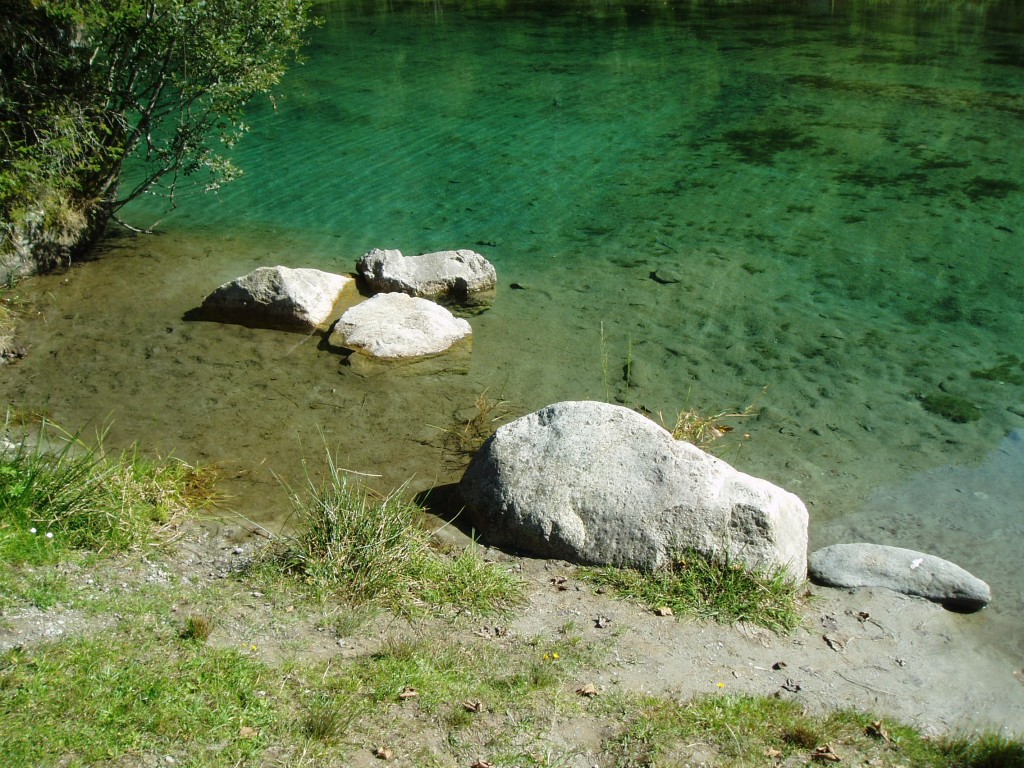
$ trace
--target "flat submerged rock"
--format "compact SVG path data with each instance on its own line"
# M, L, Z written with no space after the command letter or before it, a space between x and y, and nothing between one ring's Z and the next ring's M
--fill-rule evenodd
M986 606L992 599L989 585L954 563L935 556L903 548L865 543L849 543L830 546L814 551L808 559L809 573L812 580L825 586L843 588L881 587L905 594L924 597L956 611L976 611Z

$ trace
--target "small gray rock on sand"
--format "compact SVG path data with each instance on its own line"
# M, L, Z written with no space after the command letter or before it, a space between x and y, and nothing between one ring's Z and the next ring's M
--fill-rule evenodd
M903 548L865 543L834 544L813 552L808 559L809 573L812 580L825 586L841 588L880 587L906 594L924 597L954 610L965 611L980 610L991 601L991 593L989 585L953 563L935 556Z

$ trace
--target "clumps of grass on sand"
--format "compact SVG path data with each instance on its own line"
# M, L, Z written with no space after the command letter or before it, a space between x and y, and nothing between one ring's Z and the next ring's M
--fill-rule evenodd
M309 479L303 492L292 494L295 511L295 533L280 542L271 559L311 588L319 598L333 597L351 604L379 602L404 612L426 605L484 612L500 611L520 601L523 585L507 570L482 561L474 547L452 556L433 547L430 534L421 524L423 510L407 496L404 486L384 496L352 481L328 453L328 476L319 484Z
M809 715L798 702L769 697L742 696L725 693L679 703L659 698L624 694L605 701L609 713L619 714L626 726L607 743L606 753L614 766L642 767L686 763L694 759L741 768L769 765L846 764L898 766L921 768L1008 768L1024 765L1024 743L992 734L965 738L924 739L916 730L844 708L825 717Z
M592 582L615 589L621 596L640 601L654 610L669 608L672 613L723 622L750 622L778 632L789 632L800 623L798 590L784 570L766 571L752 571L734 563L712 560L690 549L675 556L669 567L647 572L634 569L605 567L583 569L584 576Z

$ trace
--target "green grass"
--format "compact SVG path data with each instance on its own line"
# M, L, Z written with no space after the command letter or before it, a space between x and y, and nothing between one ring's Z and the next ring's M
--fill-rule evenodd
M321 599L333 598L353 605L377 602L406 613L425 606L488 613L499 612L516 604L522 597L522 583L506 569L481 560L474 546L452 556L433 548L430 534L421 524L424 510L406 496L404 487L383 496L351 481L328 454L328 477L320 485L308 480L303 493L293 493L296 533L282 541L273 553L272 561L286 572L297 577Z
M209 476L181 462L153 463L130 451L113 456L105 455L100 438L93 445L63 433L44 422L36 440L21 439L12 451L0 454L0 560L13 564L39 564L55 562L72 550L123 551L150 539L156 529L173 524L209 494ZM58 447L52 453L42 446L52 443Z
M743 621L753 623L778 632L788 632L800 624L797 589L783 571L753 572L734 564L714 562L695 552L688 551L676 556L669 567L649 572L608 567L583 569L584 577L597 584L613 588L623 597L639 600L654 610L666 607L676 614L727 623Z
M60 765L81 766L98 764L121 755L144 753L171 754L181 763L193 752L205 752L210 744L218 744L216 753L197 755L205 766L231 766L253 759L267 745L263 739L241 738L242 726L260 732L274 727L278 705L268 696L257 695L268 672L261 663L236 650L211 648L140 635L115 637L103 634L6 652L0 661L0 766L52 765L56 756L65 756Z
M582 644L578 638L526 639L507 638L499 643L467 633L461 640L446 633L429 633L415 637L388 638L378 651L360 659L333 678L334 684L345 690L361 690L367 700L376 704L413 704L423 712L443 715L451 722L465 724L466 701L481 701L485 710L522 706L537 696L551 694L584 667L598 662L603 654L600 648Z
M110 456L76 442L53 455L23 446L0 459L5 471L0 522L0 587L5 602L45 609L44 621L78 618L59 642L30 641L0 654L0 767L9 768L111 766L171 764L210 768L244 765L347 765L386 745L402 765L468 765L483 759L495 765L548 766L578 764L583 755L566 725L601 735L601 766L685 765L698 748L717 765L770 766L778 755L789 765L814 764L813 752L828 743L846 764L940 768L1017 768L1024 765L1024 742L992 734L928 740L911 728L847 710L816 718L787 700L718 694L683 703L603 686L597 698L578 696L580 686L596 680L617 640L614 633L588 636L573 619L546 633L522 637L459 617L494 613L522 599L523 584L502 567L484 561L475 545L452 554L436 550L419 522L422 510L398 492L383 497L351 483L330 461L329 480L296 496L301 526L258 570L223 579L173 575L163 580L146 580L169 550L147 548L143 559L136 546L209 494L208 475L181 464L155 465L133 453ZM756 575L687 554L662 573L589 568L588 577L656 607L729 621L747 620L784 630L796 622L794 589L781 575ZM347 638L345 652L314 647L322 629ZM2 618L2 629L17 631L18 611ZM380 620L387 620L390 639L376 643Z
M813 758L818 750L829 749L845 764L872 765L912 768L1021 768L1024 764L1024 742L991 734L961 738L927 739L914 729L866 714L843 709L826 716L809 715L799 703L768 697L713 695L682 704L659 698L624 694L605 701L606 711L626 723L620 732L607 743L606 754L616 766L635 768L681 764L691 760L694 749L714 756L713 763L740 768L771 765L829 764L833 761Z
M163 764L166 755L191 768L288 765L302 767L364 763L378 746L390 748L398 764L430 766L469 765L480 758L494 765L538 766L575 765L585 753L567 726L600 735L601 748L591 741L588 758L604 766L686 765L693 744L716 756L713 765L772 766L764 751L779 750L794 765L812 764L808 756L821 743L831 743L847 764L920 767L1003 768L1020 765L1021 742L991 736L932 742L897 724L884 722L885 738L871 735L872 716L846 712L814 718L786 701L720 694L685 703L639 695L609 683L592 699L575 692L606 670L618 638L613 634L584 632L585 621L570 619L532 636L468 620L419 616L410 621L391 618L378 606L324 605L293 579L266 569L228 579L147 581L139 577L158 565L162 550L149 557L98 561L88 586L74 581L65 587L71 607L83 615L106 618L56 642L26 642L21 649L0 654L0 766L9 767ZM317 641L320 629L352 636L341 653ZM55 573L55 566L41 566L36 574ZM375 640L384 626L385 641Z
M152 462L131 451L107 456L100 439L90 444L66 434L44 419L32 441L22 438L11 450L0 454L0 564L0 606L19 601L44 609L67 600L66 573L45 566L74 563L76 567L88 567L96 558L119 554L156 540L213 498L213 470L192 467L180 461Z

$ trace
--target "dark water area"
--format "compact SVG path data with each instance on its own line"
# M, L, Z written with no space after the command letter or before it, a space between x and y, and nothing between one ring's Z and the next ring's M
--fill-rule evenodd
M246 175L217 193L180 192L173 213L156 196L125 211L136 226L160 221L155 238L113 238L102 261L77 271L72 281L40 280L53 305L29 360L0 374L23 404L43 401L68 426L116 415L113 436L195 459L227 462L240 469L234 507L269 527L284 516L277 479L301 480L301 457L314 461L322 439L343 452L346 467L382 475L380 485L394 487L411 478L415 491L459 477L439 448L438 431L485 389L521 414L560 399L614 399L672 420L680 407L713 412L759 409L720 444L727 461L798 493L811 508L811 546L856 539L921 549L953 560L992 583L995 603L974 621L994 645L1024 666L1024 577L1019 573L1024 460L1013 434L1024 426L1024 16L1019 3L811 2L748 3L333 2L321 5L305 63L289 72L272 101L256 100L247 117L252 130L231 155ZM351 272L360 254L373 247L398 248L408 254L451 248L477 249L497 266L500 292L493 309L474 318L473 361L463 372L354 374L310 338L182 320L214 286L264 263Z

